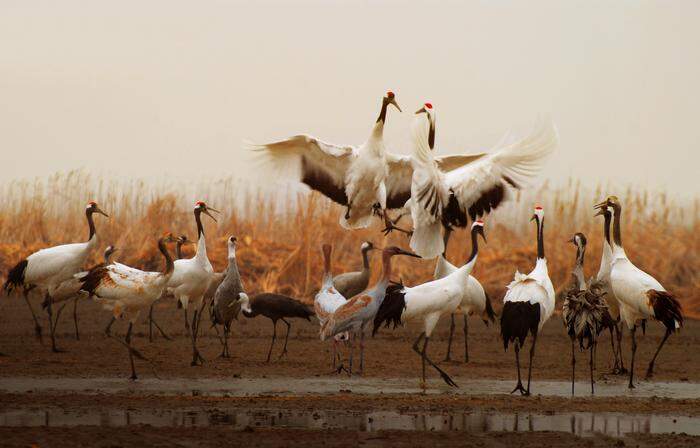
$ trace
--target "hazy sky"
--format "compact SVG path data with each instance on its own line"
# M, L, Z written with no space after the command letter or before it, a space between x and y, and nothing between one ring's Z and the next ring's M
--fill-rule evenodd
M698 195L700 152L700 1L465 1L461 2L241 1L71 1L0 1L0 181L38 176L81 167L118 177L173 177L185 181L213 176L250 174L242 153L241 140L265 141L304 132L335 143L360 143L367 137L385 91L394 90L405 113L390 113L385 136L391 150L409 153L409 125L412 114L424 100L434 103L437 111L437 150L444 153L490 147L508 130L526 131L538 116L550 115L559 126L561 145L543 175L558 182L572 175L589 183L607 182L664 188L685 198Z

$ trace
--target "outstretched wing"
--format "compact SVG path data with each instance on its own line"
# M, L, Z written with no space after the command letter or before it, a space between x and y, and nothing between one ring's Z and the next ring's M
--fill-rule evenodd
M478 158L472 162L446 173L446 184L456 199L461 211L467 212L472 219L487 213L498 206L507 198L509 188L520 188L538 173L545 158L556 148L558 141L557 132L553 123L549 122L536 127L528 136L512 143L500 146L493 152Z
M298 135L281 141L260 145L248 144L249 149L260 152L272 167L284 171L293 170L292 175L313 189L318 191L339 204L346 205L348 201L346 193L344 180L356 148L351 146L340 146L324 142L308 135Z
M412 161L410 156L387 153L386 157L388 168L388 174L385 182L387 194L386 205L388 209L393 209L402 208L411 196L411 181L413 173Z

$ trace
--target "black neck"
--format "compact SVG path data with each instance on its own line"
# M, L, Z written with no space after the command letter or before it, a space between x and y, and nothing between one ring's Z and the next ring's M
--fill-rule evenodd
M386 122L386 118L387 110L389 103L387 99L388 98L383 98L382 105L379 116L378 117L376 121L377 123L381 122L384 123Z
M430 149L434 149L435 139L435 127L433 123L431 121L429 131L428 142Z
M368 254L368 250L362 250L363 264L363 268L365 269L369 269L369 263Z
M183 243L179 241L176 244L176 255L177 259L181 259L183 258L182 251L182 247Z
M93 213L92 209L88 209L87 211L86 209L86 217L88 222L89 228L89 236L88 241L91 240L94 235L95 235L96 231L93 219Z
M444 244L444 250L442 254L443 258L446 258L446 254L449 240L451 235L452 230L449 228L445 228L443 240Z
M541 222L539 218L540 217L536 216L537 230L537 255L538 259L544 259L545 257L544 243L543 239L544 217Z
M109 261L111 256L113 252L114 251L106 251L104 255L104 261L105 265L109 264Z
M612 215L607 209L604 213L604 235L605 239L609 245L611 243L610 236L610 227Z
M204 231L203 226L201 222L201 210L197 207L194 212L198 233L198 239L204 237Z
M614 211L613 234L614 241L617 246L622 247L621 232L621 208L618 204L613 206Z
M476 227L472 229L471 233L472 251L467 262L468 263L470 262L477 256L478 252L478 231Z
M160 239L158 242L158 247L165 259L165 265L164 274L170 274L174 269L174 265L173 260L168 251L164 240Z

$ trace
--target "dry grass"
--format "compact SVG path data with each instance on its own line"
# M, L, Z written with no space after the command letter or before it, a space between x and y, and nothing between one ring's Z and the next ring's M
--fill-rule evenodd
M46 246L84 240L87 234L83 211L87 200L96 199L112 218L95 217L103 247L111 243L120 248L115 258L129 265L147 269L159 269L162 263L155 246L156 237L166 231L196 237L191 210L196 198L224 211L217 224L205 218L209 257L217 270L224 269L226 262L226 237L232 234L239 236L238 258L245 284L249 292L276 291L311 300L320 282L322 263L319 246L326 241L334 244L334 272L357 269L360 264L359 247L362 240L371 240L380 245L391 243L407 247L407 240L402 234L382 237L378 224L369 229L351 232L345 231L337 224L341 209L318 195L303 193L265 194L245 189L232 179L204 183L188 191L176 185L153 185L142 181L124 182L95 180L83 172L75 172L38 182L16 182L0 187L0 267L3 272L32 252ZM558 290L567 282L575 254L573 246L566 242L575 231L588 235L587 274L592 275L598 270L601 244L602 218L593 218L592 204L613 191L586 191L573 181L568 186L557 189L543 188L517 196L516 200L486 219L487 246L482 251L475 273L497 304L516 268L526 272L532 267L535 253L534 226L528 222L535 199L544 205L546 213L545 239L551 277ZM670 202L664 194L633 191L616 192L624 204L623 235L628 255L639 267L652 274L681 299L688 316L700 317L700 202L696 200L683 206ZM435 262L403 258L398 260L396 277L408 284L415 284L431 278ZM454 263L466 259L468 248L465 231L459 231L453 237L448 255ZM379 275L377 254L373 256L374 276Z

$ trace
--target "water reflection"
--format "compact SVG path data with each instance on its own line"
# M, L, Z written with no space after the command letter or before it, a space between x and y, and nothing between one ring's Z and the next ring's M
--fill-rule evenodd
M186 427L231 426L239 431L248 427L280 427L314 429L341 429L370 432L383 430L487 432L492 431L521 432L530 431L556 431L572 433L583 436L600 432L612 436L622 436L628 433L686 433L692 435L700 435L700 418L695 417L664 415L634 415L618 413L564 413L551 415L525 412L513 413L478 411L446 413L398 412L391 411L359 412L340 410L307 411L303 410L260 409L252 410L233 409L225 410L102 410L98 412L53 410L25 410L0 412L0 426L18 427L39 426L123 426L144 424L156 427Z

